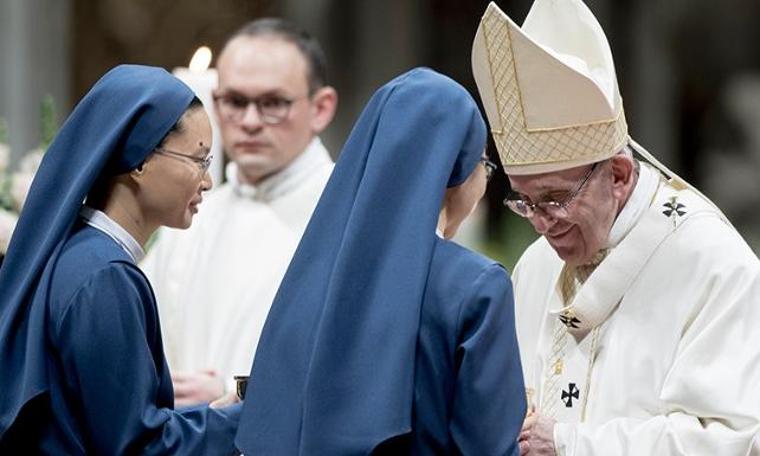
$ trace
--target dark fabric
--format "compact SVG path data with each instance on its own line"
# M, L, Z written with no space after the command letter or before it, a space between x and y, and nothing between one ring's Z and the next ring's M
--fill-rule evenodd
M79 224L63 247L50 281L45 338L54 354L46 359L50 393L36 398L44 400L31 415L19 418L17 425L24 436L11 443L15 454L43 453L52 455L103 454L229 454L234 450L233 441L240 405L232 409L214 410L204 407L178 412L173 410L173 394L170 374L164 358L157 309L148 281L126 253L107 235L96 229Z
M436 242L435 229L445 189L462 183L474 170L485 146L485 125L474 101L464 88L450 79L428 69L415 69L400 76L378 90L369 102L350 135L274 301L258 346L236 442L244 454L333 455L368 454L383 441L412 432L415 389L415 364L421 312ZM519 396L516 409L506 412L521 414Z
M383 442L372 452L372 456L500 455L519 456L517 440L525 412L524 387L515 330L512 287L505 270L498 264L449 241L437 240L422 307L415 371L415 387L412 432Z
M416 359L414 407L410 454L423 455L463 454L468 455L519 455L517 440L526 411L525 392L515 328L512 286L506 271L498 264L451 242L438 239L436 245L422 307Z

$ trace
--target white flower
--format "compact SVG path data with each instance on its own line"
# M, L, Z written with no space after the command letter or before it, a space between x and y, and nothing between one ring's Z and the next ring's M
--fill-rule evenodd
M34 177L38 169L43 158L44 150L40 148L36 148L27 152L21 160L19 164L19 170L11 175L10 193L14 208L18 212L20 212L26 199Z
M14 213L0 209L0 254L4 255L7 251L8 246L14 229L19 218Z
M20 213L34 178L34 172L24 172L20 171L12 174L11 179L10 193L13 201L15 210Z
M7 168L9 163L10 157L10 150L9 146L3 143L0 143L0 173L3 173Z
M34 174L37 170L43 158L44 150L39 148L28 151L25 155L24 155L19 164L19 171L23 173L29 173Z

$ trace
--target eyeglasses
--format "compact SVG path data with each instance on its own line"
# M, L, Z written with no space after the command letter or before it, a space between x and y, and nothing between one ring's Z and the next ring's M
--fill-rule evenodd
M156 153L182 158L190 160L196 164L200 170L201 174L205 173L209 168L213 158L213 154L208 154L204 157L199 157L170 150L162 147L156 147Z
M531 218L539 211L554 219L564 219L569 215L568 208L573 201L581 192L586 183L587 183L597 167L598 161L591 168L583 178L575 190L571 192L561 201L543 201L535 203L530 203L521 198L521 195L514 193L509 196L504 200L504 204L519 216L527 218Z
M496 169L497 169L497 165L486 157L482 157L481 156L480 161L483 165L485 168L487 181L490 181L494 174Z
M262 122L271 125L276 125L284 121L288 116L292 104L300 99L307 97L289 98L273 95L266 95L255 98L249 98L242 95L234 94L225 94L223 95L214 95L214 99L220 116L226 120L237 123L243 120L251 103L255 106L258 114Z

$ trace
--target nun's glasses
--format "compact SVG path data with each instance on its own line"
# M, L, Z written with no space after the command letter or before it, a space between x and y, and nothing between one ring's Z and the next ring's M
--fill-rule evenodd
M161 147L155 147L156 153L172 156L179 158L184 158L190 160L196 164L200 170L201 174L205 173L209 168L213 158L213 155L209 153L204 157L199 157L187 154L174 151Z
M535 203L531 203L524 200L521 195L513 192L504 200L504 205L508 207L519 216L527 218L531 218L537 213L549 216L554 219L564 219L569 215L568 208L573 201L581 192L583 188L591 177L599 162L596 162L591 168L576 187L574 191L572 191L560 201L543 201Z
M498 166L487 157L481 157L480 160L484 167L486 172L486 181L490 181L494 174Z

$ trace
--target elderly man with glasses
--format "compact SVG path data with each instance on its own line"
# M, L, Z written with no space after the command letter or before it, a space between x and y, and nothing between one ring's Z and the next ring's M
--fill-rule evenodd
M226 173L227 181L209 194L190 231L163 230L143 263L158 296L165 349L172 374L177 406L210 401L235 387L232 376L249 374L259 336L278 286L333 168L333 162L318 136L332 120L338 102L335 90L327 84L325 58L318 42L291 23L280 19L260 19L246 25L229 38L217 63L219 82L213 98L225 153L230 160Z
M759 454L753 444L760 421L760 262L720 210L697 190L669 170L629 137L609 45L599 24L581 0L536 0L520 28L493 3L487 8L476 34L473 50L473 70L499 154L512 189L504 204L531 224L541 237L525 251L514 271L516 323L530 409L520 436L520 452L527 455L705 455L740 456Z

